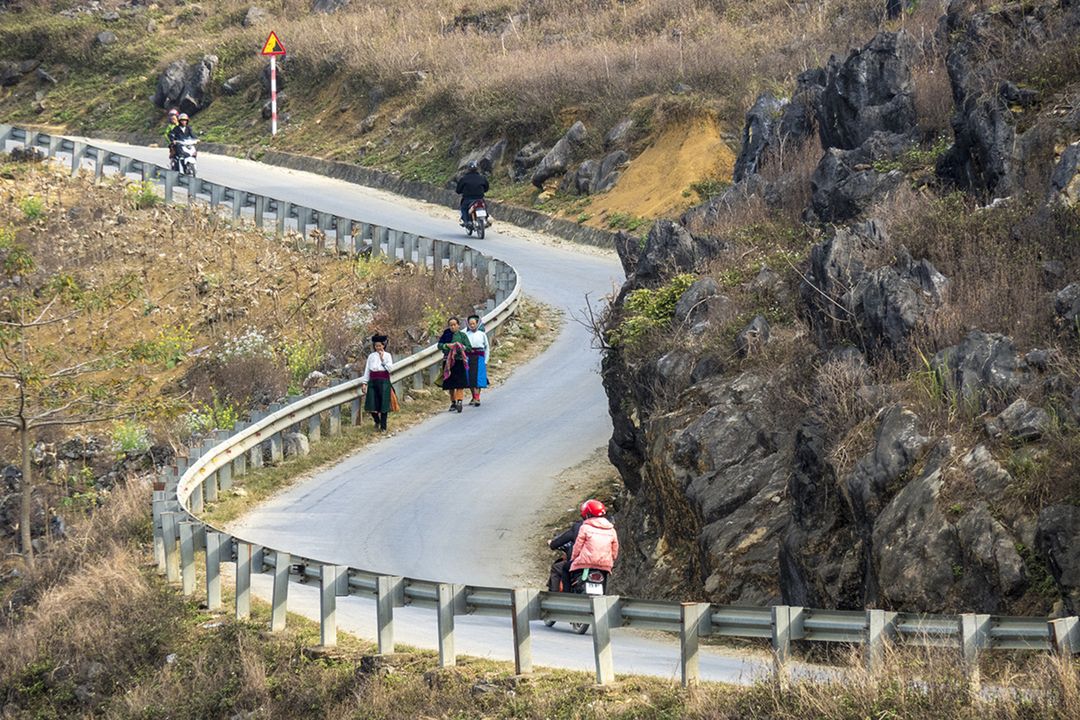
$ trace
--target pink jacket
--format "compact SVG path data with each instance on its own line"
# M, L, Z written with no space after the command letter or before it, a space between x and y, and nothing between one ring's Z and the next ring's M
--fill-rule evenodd
M606 517L593 517L584 521L580 527L571 556L571 571L585 568L598 569L610 572L618 555L619 545L617 535L613 525Z

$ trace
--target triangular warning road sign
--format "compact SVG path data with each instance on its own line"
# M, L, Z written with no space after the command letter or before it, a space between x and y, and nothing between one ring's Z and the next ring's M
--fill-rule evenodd
M275 32L272 31L268 37L262 49L261 54L265 56L272 56L285 55L286 51L283 45L278 38Z

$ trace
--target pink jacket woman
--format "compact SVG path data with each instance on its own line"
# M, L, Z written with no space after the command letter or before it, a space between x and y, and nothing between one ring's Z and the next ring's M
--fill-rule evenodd
M605 517L590 517L582 522L571 554L571 572L584 568L597 569L610 572L618 555L619 543L613 524Z

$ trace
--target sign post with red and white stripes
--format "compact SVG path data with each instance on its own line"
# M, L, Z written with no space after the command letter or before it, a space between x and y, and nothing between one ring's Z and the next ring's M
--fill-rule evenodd
M277 56L284 56L287 52L274 31L271 31L262 49L261 54L270 58L270 79L271 101L271 129L272 135L276 135L277 129L277 93L276 60Z

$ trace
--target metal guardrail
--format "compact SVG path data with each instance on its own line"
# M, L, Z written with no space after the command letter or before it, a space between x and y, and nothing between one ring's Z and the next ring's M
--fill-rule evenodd
M261 465L265 448L275 462L283 457L283 432L300 428L314 441L340 430L342 409L347 406L354 423L359 415L358 379L273 407L191 449L163 471L162 488L154 493L155 556L160 570L188 596L194 595L196 552L204 553L208 608L222 608L221 562L236 560L234 612L238 618L250 617L251 574L273 569L271 630L284 629L290 576L320 583L322 644L336 644L336 597L351 595L374 598L380 653L394 652L394 608L407 605L433 609L437 614L439 661L441 666L454 665L454 617L468 614L504 616L511 619L516 671L523 674L532 670L530 622L543 619L591 624L598 683L615 679L609 630L622 626L679 633L682 683L698 680L699 639L709 637L769 640L780 673L794 642L831 642L862 646L869 666L879 664L886 644L952 648L972 667L982 651L1054 651L1067 654L1080 653L1080 618L1052 619L981 614L933 615L867 610L827 610L787 606L751 607L642 599L614 596L593 597L537 590L480 587L385 575L291 555L287 550L259 547L239 537L231 537L195 516L250 467ZM294 218L301 234L314 225L323 243L333 234L335 242L322 248L336 252L372 251L440 267L446 262L485 278L494 296L483 319L493 331L513 313L520 296L520 281L513 267L468 248L344 217L193 178L92 146L51 135L0 125L0 149L10 140L46 150L48 156L71 152L73 173L89 158L99 178L107 167L163 183L166 199L182 188L191 200L204 197L212 207L228 207L237 218L249 208L259 228L273 215L277 233L283 233ZM422 385L441 357L435 345L416 352L395 365L396 384Z

